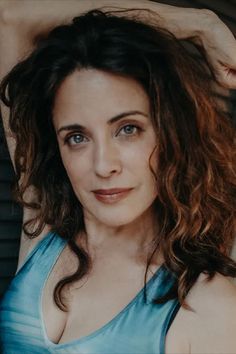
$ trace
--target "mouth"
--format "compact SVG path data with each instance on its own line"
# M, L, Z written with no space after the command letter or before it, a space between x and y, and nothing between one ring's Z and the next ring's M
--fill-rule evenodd
M102 189L93 191L94 195L95 195L96 199L104 203L111 204L117 202L122 199L126 197L130 192L133 188L114 188L112 189Z

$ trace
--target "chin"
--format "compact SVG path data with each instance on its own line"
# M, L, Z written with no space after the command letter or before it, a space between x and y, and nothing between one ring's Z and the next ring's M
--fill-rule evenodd
M95 215L96 219L101 223L109 227L115 227L113 228L120 227L130 224L135 221L136 221L136 217L134 215L130 215L130 216L126 214L122 215L123 214L117 215L118 214L113 214L113 216L108 215L107 217L103 214L102 216L98 215Z
M129 224L136 223L143 223L145 217L147 217L147 213L146 213L149 208L144 210L139 210L141 209L134 210L133 206L128 208L120 208L120 210L115 210L112 208L109 210L105 211L101 208L99 214L96 209L91 213L89 214L96 218L98 222L103 224L109 227L114 228L125 226L128 226Z

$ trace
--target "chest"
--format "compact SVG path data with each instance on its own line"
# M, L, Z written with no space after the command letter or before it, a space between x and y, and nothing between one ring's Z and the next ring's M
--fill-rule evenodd
M14 281L3 304L5 312L10 311L5 327L3 320L1 330L4 335L5 343L12 343L12 338L19 330L18 338L22 345L22 352L42 352L45 345L54 353L65 353L65 347L70 353L74 352L103 353L107 352L122 353L164 353L163 348L169 323L176 307L174 302L169 302L159 307L150 303L144 303L143 294L144 268L135 267L122 261L122 265L116 262L98 263L91 273L86 277L69 289L66 298L69 312L62 312L53 302L53 291L59 279L74 272L73 259L69 257L69 267L64 257L59 258L52 267L52 262L46 253L41 257L37 257L36 261L32 258ZM155 274L149 273L147 279L147 291L162 288L162 271L151 269ZM20 320L21 326L15 327L17 320ZM13 302L15 307L13 314L11 309ZM31 347L25 348L26 344ZM35 341L36 336L38 345Z
M72 270L70 263L70 270L66 267L62 268L62 264L66 265L62 257L52 270L42 290L41 304L42 308L42 319L48 338L55 343L62 343L85 337L97 331L116 319L124 309L128 307L143 290L144 274L144 267L132 267L132 269L126 265L120 266L112 264L109 265L103 262L97 262L90 273L82 279L73 284L70 288L65 288L63 295L65 295L65 302L68 308L67 312L60 310L54 301L53 293L57 282L65 276L71 274ZM148 282L153 274L150 272L147 279Z

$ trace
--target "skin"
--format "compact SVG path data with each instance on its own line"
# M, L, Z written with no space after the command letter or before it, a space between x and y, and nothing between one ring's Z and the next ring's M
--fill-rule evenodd
M76 258L66 246L48 278L42 293L42 305L43 321L48 338L55 343L64 343L91 334L114 318L135 296L142 289L146 257L150 242L155 232L152 205L157 195L154 179L149 167L149 158L155 148L157 141L149 116L149 100L142 88L135 81L94 70L83 70L75 72L64 80L56 96L53 114L53 120L63 163L75 192L83 207L89 251L93 261L93 268L86 277L68 289L67 303L69 312L62 312L53 301L53 291L57 281L74 272L76 265ZM236 293L235 288L226 277L217 274L210 282L206 282L206 277L202 274L185 300L195 311L188 311L181 307L168 332L166 339L166 354L210 354L235 353L235 343ZM104 204L96 199L92 189L113 187L132 187L133 189L125 199L111 205ZM108 124L112 117L131 110L139 111L145 113L125 117L118 121ZM154 256L150 271L156 271L161 262L161 254ZM82 134L78 129L65 130L65 126L79 124L87 128ZM154 170L158 173L154 154L150 162ZM91 293L97 300L91 303ZM130 125L140 127L140 131ZM149 271L148 280L153 275Z
M130 301L142 286L143 273L137 265L142 243L146 241L144 236L151 219L150 212L148 218L145 213L139 215L140 220L147 220L146 224L137 223L144 229L137 228L131 220L135 216L125 215L119 211L119 219L112 222L128 222L114 226L106 224L89 206L89 189L85 189L91 184L91 188L99 188L105 185L95 185L94 181L102 181L109 180L108 175L97 174L93 171L95 177L81 191L75 189L78 196L80 191L84 205L88 207L86 226L90 242L97 256L94 264L95 272L91 274L90 279L78 292L74 291L70 306L70 311L68 315L59 311L55 306L52 300L54 287L58 280L73 270L72 256L67 249L61 255L47 282L44 291L43 316L48 336L55 342L63 342L91 333L111 318ZM225 277L217 275L212 281L207 283L201 279L196 283L187 299L188 303L194 308L195 313L180 309L168 333L166 341L166 354L204 353L209 354L235 353L236 344L235 340L236 296L235 290ZM47 32L53 27L61 23L70 21L75 12L79 14L94 6L91 1L78 1L62 2L48 1L46 6L40 1L0 1L0 27L1 33L0 50L5 54L0 56L0 76L4 76L18 61L32 50L35 36ZM173 7L148 1L125 1L124 5L129 7L146 6L162 16L163 26L173 32L179 38L191 38L206 51L208 62L214 71L217 79L224 87L236 88L235 73L236 66L235 57L235 40L232 34L216 15L206 10L199 10ZM47 232L46 227L40 236L34 240L24 239L22 234L21 250L19 264L23 261L25 256ZM144 175L134 175L122 165L123 169L119 171L117 158L114 171L110 175L110 179L121 176L125 170L129 182L144 182ZM10 153L14 155L15 142L8 130L8 110L2 105L1 109ZM90 293L101 294L96 299L98 309L102 309L95 320L91 302L86 302ZM26 209L24 213L24 221L33 217L33 211ZM120 271L116 278L123 280L114 284L114 270L115 264ZM96 109L97 113L101 108L100 103L107 101L107 90L104 101L99 100ZM112 146L112 153L119 151L110 139L108 147ZM110 311L106 314L107 303L115 298L115 303L110 303ZM29 191L29 200L34 199L34 191ZM68 166L68 172L76 178L76 174ZM134 203L136 216L141 212ZM119 144L120 136L116 144L125 148L125 143ZM122 288L123 300L118 292ZM112 130L106 130L108 138ZM101 202L96 201L99 211ZM151 238L151 229L146 239ZM95 238L94 229L99 230ZM100 6L104 5L104 1L99 1ZM137 193L141 192L141 184L137 184L140 188ZM111 252L116 247L117 253ZM105 288L105 293L98 292ZM146 207L149 200L145 199ZM78 156L73 149L73 155ZM125 182L122 178L118 182ZM75 179L72 184L76 186ZM105 276L106 282L102 281ZM114 187L112 183L108 186ZM77 322L80 318L81 324Z
M47 336L56 343L64 343L90 334L108 322L128 304L143 286L142 282L148 245L154 234L154 228L152 205L157 195L155 184L148 162L157 141L149 116L149 99L139 84L132 80L95 70L83 70L75 72L64 80L57 94L53 114L53 120L63 163L75 192L83 207L90 254L93 260L92 270L85 279L70 287L68 294L69 313L61 312L53 302L53 290L58 280L74 271L76 263L75 258L67 248L63 251L46 284L43 297L43 315ZM208 354L233 353L236 346L234 331L236 314L236 290L227 278L217 274L209 283L202 273L185 300L195 311L189 311L181 307L168 332L166 339L166 354ZM116 203L107 205L97 200L91 190L110 187L130 187L134 188L126 198ZM142 111L144 115L131 115L111 124L107 123L112 117L131 110ZM156 271L161 262L161 254L154 256L151 270ZM67 125L81 124L87 129L83 134L77 129L66 130ZM151 165L158 174L154 153ZM140 133L129 125L141 127L144 131ZM96 297L96 301L91 303L91 294ZM149 272L148 279L153 275Z
M236 42L234 36L228 28L215 13L207 9L199 9L188 7L187 12L185 7L178 7L147 0L88 0L84 1L72 0L63 1L47 0L42 1L40 0L0 0L0 27L4 26L2 37L7 39L0 42L0 46L1 52L10 53L13 59L17 53L15 50L19 45L22 51L32 44L34 37L41 33L47 33L53 27L57 25L71 20L75 14L79 14L98 7L119 7L128 9L137 8L145 8L154 12L147 17L138 11L138 15L145 20L158 22L162 28L163 27L175 34L178 39L191 39L195 44L200 45L201 49L205 52L208 63L214 72L216 78L220 84L227 88L236 88ZM9 59L9 55L5 55L0 57L0 75L2 74L2 70L5 66L10 69L13 63ZM17 45L13 42L16 38Z
M126 249L127 245L140 246L153 236L152 218L153 219L152 205L157 195L155 180L149 168L149 158L156 146L156 136L149 115L149 99L140 85L133 80L120 77L94 69L77 71L65 79L57 94L54 107L53 118L62 160L75 193L83 207L87 236L91 245L100 245L111 241L114 248L114 241ZM112 204L106 204L96 199L92 189L133 188L126 198ZM109 124L110 119L120 114L131 111L140 111L126 116ZM86 128L84 133L68 126L78 124ZM153 153L151 163L155 169L155 155Z
M5 54L0 56L0 78L4 77L18 61L27 56L33 49L35 42L35 38L43 34L47 34L53 27L63 23L67 23L71 21L74 16L98 7L109 6L117 6L118 5L127 9L134 8L146 8L154 12L147 18L146 14L138 10L138 16L145 21L150 22L150 18L155 24L157 20L160 26L170 31L179 39L188 39L200 47L205 52L208 63L214 72L215 76L220 84L227 88L236 88L236 42L234 36L221 20L212 11L205 9L185 8L177 7L146 0L89 0L83 1L73 0L63 1L47 0L43 1L37 0L10 0L0 0L0 52ZM19 256L18 261L18 270L26 256L47 233L50 228L47 224L38 237L33 240L29 240L22 230ZM8 123L9 117L9 110L1 103L1 111L6 139L13 165L14 163L15 140L10 131ZM24 208L23 215L23 221L26 222L33 217L35 217L35 211L30 209ZM35 197L35 191L30 187L25 196L25 200L32 201ZM228 94L221 86L221 94Z

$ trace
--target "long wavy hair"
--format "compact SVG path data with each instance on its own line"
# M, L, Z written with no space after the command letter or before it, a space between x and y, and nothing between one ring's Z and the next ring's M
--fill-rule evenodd
M158 174L154 170L158 192L158 195L154 203L158 230L153 247L152 255L148 258L144 283L153 254L158 248L164 256L164 265L174 276L174 284L163 297L153 300L160 303L176 297L184 305L186 296L202 271L210 278L217 272L227 276L236 276L236 264L229 256L235 234L236 222L236 131L229 117L221 113L211 95L211 88L203 66L200 61L190 55L179 40L167 31L153 24L145 24L137 17L130 18L124 12L118 16L114 12L97 9L90 11L73 19L72 23L56 27L44 38L38 39L34 50L28 57L16 65L1 83L1 99L10 109L10 128L16 139L15 161L17 180L16 193L17 199L23 206L37 209L37 217L24 224L24 231L32 238L40 234L46 224L68 242L69 246L78 257L78 267L74 274L59 281L54 290L54 300L63 311L67 310L63 295L65 286L79 280L89 271L90 257L86 250L75 242L81 230L85 229L82 206L74 193L61 159L56 137L52 122L52 112L54 101L58 88L65 78L76 70L92 68L134 79L143 87L150 100L152 124L157 138L157 158ZM28 202L25 197L25 193L29 187L33 187L36 194L35 201Z

